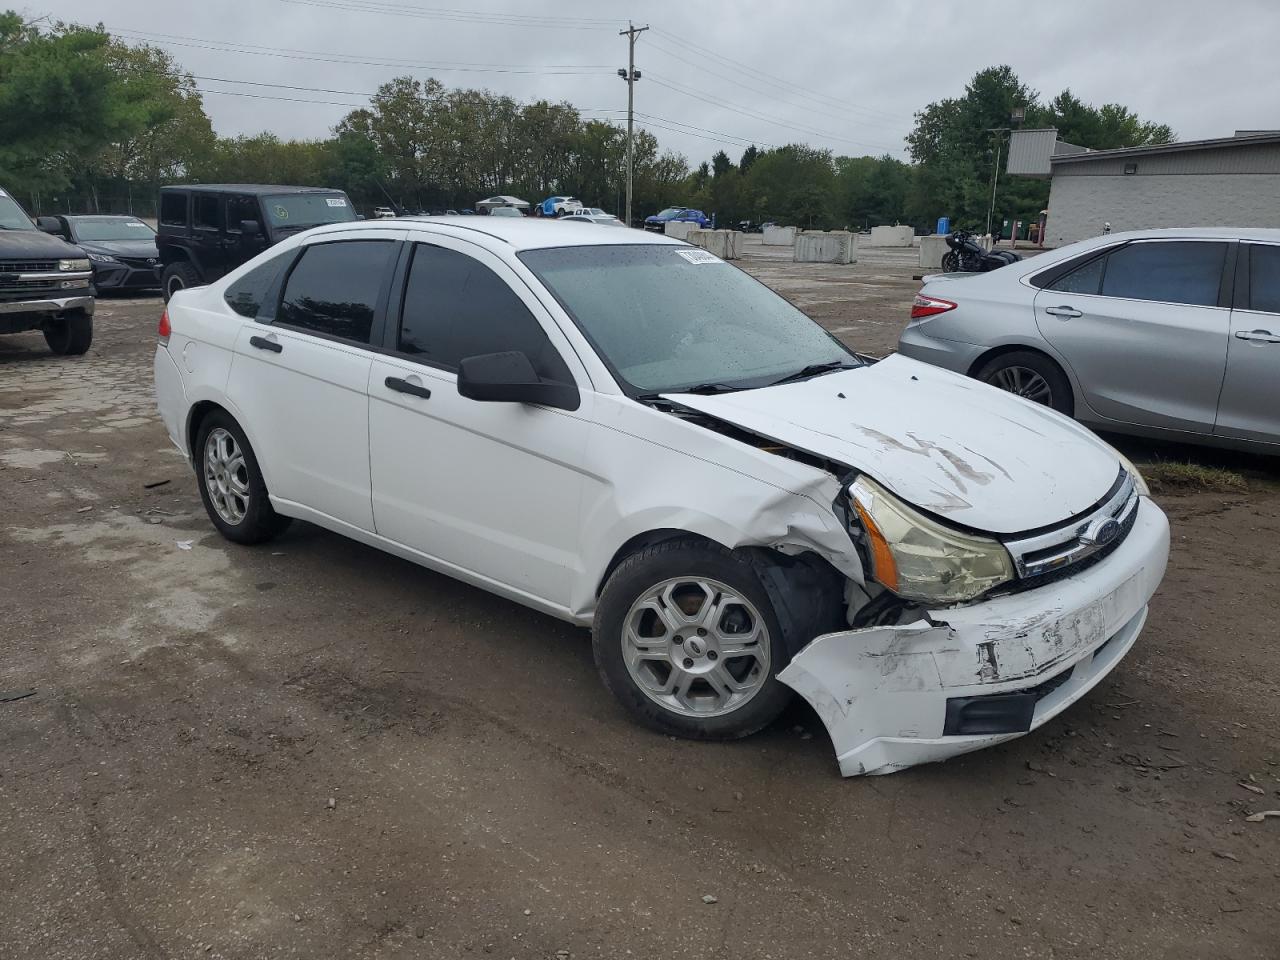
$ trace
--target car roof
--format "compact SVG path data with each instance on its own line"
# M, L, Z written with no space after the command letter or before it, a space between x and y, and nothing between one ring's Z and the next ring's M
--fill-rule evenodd
M376 230L384 230L397 223L409 228L426 228L433 232L464 239L486 238L520 251L570 246L643 244L688 246L683 242L660 234L648 233L637 229L602 231L568 225L564 220L481 216L471 218L406 216L379 220L342 222L315 228L311 234Z
M287 185L253 184L201 184L175 184L161 187L161 191L184 191L197 190L207 192L226 192L255 195L301 194L316 193L338 193L343 192L335 188Z
M1280 229L1245 227L1198 227L1194 228L1168 228L1128 231L1101 235L1093 239L1100 241L1112 242L1123 240L1168 238L1261 240L1275 242L1280 239Z

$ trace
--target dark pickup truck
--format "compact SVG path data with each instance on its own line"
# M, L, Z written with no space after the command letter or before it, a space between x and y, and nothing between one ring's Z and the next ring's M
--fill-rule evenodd
M0 189L0 335L41 330L51 350L60 355L78 355L86 352L92 343L94 303L90 262L82 250L60 239L42 232L11 196Z

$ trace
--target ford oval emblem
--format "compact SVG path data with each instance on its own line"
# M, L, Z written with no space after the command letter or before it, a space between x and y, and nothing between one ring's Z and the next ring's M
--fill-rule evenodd
M1119 522L1112 517L1094 519L1080 535L1080 541L1085 544L1099 547L1103 547L1115 540L1121 529Z

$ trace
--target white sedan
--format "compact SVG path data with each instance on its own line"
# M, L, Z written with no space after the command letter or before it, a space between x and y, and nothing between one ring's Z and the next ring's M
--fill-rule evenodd
M1056 412L905 357L867 363L751 276L700 249L660 236L513 219L454 219L334 224L286 240L211 286L178 292L162 319L154 369L160 412L175 445L191 461L212 525L233 542L263 543L300 518L592 630L602 679L633 717L664 733L707 740L743 737L770 723L798 690L826 724L844 774L885 773L1016 737L1046 722L1099 682L1133 645L1166 564L1169 528L1134 470L1107 444Z

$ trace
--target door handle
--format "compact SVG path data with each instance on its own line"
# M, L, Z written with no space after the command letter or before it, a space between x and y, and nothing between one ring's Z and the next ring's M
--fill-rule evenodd
M1280 335L1276 335L1267 330L1258 329L1251 331L1238 331L1234 334L1236 338L1243 340L1250 341L1268 343L1280 343Z
M270 351L278 354L282 352L283 346L279 342L259 336L250 336L249 344L253 347Z
M402 378L394 377L385 377L384 383L387 388L391 390L427 399L431 398L431 391L427 388L418 384L412 383Z
M1077 318L1083 315L1080 311L1068 306L1064 305L1062 306L1045 308L1046 314L1064 319Z

